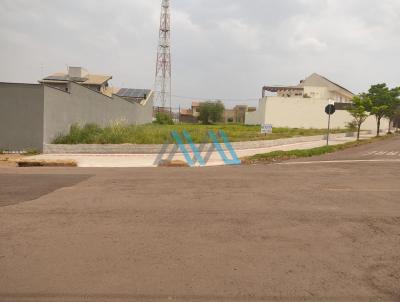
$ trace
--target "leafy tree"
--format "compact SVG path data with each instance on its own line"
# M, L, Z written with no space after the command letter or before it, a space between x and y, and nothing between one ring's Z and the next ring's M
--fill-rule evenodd
M391 97L387 105L388 107L385 113L385 117L389 119L389 134L391 131L391 126L396 118L399 116L400 110L400 87L396 88L390 89L390 93Z
M348 109L347 110L352 116L354 119L355 124L357 129L357 140L361 139L360 138L360 133L362 124L364 123L370 114L367 110L367 109L371 107L371 100L367 97L364 95L359 95L361 96L356 96L353 98L353 102L352 106Z
M368 109L369 112L376 117L377 123L377 136L381 135L380 134L381 122L382 118L386 116L389 109L392 98L393 97L391 91L384 82L383 84L379 84L371 86L368 93L363 95L371 100L371 105Z
M156 114L156 119L155 123L161 125L173 125L174 123L174 122L170 114L164 112L160 112Z
M200 104L200 111L199 120L204 124L208 124L211 122L215 123L219 122L223 119L223 115L225 108L222 102L219 101L215 102L208 101Z

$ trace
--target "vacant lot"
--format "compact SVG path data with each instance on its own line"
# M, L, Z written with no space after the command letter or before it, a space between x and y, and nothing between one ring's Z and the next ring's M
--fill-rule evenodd
M105 128L101 128L95 125L87 125L82 127L77 125L72 126L69 133L64 135L61 135L53 142L57 144L122 144L126 143L137 144L156 144L173 143L170 133L174 130L178 131L187 130L191 135L195 143L208 142L207 134L209 130L224 130L232 142L243 141L269 140L299 136L308 136L326 134L326 129L301 129L275 128L272 134L266 136L261 134L260 126L232 125L220 124L222 125L195 125L191 124L175 125L154 125L156 124L137 126L128 126L116 124ZM335 129L333 133L345 132L346 130Z

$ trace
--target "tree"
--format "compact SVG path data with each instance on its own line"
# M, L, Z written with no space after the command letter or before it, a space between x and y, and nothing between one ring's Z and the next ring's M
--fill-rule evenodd
M215 102L208 101L200 104L200 111L199 120L204 124L208 124L211 122L216 123L221 121L223 117L223 115L225 108L222 102L219 101Z
M366 109L371 107L371 100L367 97L364 95L359 95L361 96L356 96L353 98L353 102L352 106L348 109L347 110L352 116L354 118L355 124L357 128L357 140L361 139L360 138L360 133L362 124L364 123L370 114Z
M396 88L394 88L390 90L390 100L389 100L387 105L388 107L385 113L385 117L389 119L389 133L391 133L391 126L396 118L398 117L400 108L400 87Z
M371 104L370 108L367 108L370 113L376 117L377 123L377 136L381 135L380 134L381 122L382 118L386 116L390 106L389 106L392 99L392 94L390 90L385 83L379 84L371 86L368 93L363 95L371 100Z

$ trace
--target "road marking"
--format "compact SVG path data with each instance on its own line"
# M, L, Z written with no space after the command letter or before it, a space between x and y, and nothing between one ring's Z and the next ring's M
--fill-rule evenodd
M400 152L398 151L373 151L371 152L365 153L364 156L370 156L374 155L379 156L400 156Z
M329 188L331 189L326 189L327 191L338 192L400 192L400 190L398 189L360 189L346 188L342 189L338 188Z
M380 163L384 162L385 163L400 163L400 160L336 160L333 161L317 161L299 162L279 163L277 164L280 165L300 165L305 164L303 165L312 164L322 164L341 163L369 163L373 162Z

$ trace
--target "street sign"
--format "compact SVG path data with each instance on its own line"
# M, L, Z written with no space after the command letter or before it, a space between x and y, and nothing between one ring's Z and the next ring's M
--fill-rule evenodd
M261 133L264 134L272 134L273 132L273 126L270 124L262 124L261 127Z
M331 127L331 115L333 115L336 111L336 109L334 105L330 104L331 105L327 105L325 109L326 114L329 115L328 125L327 140L327 146L329 146L330 129Z
M334 105L330 104L331 105L326 106L325 110L326 114L331 115L333 115L336 111L336 109Z

